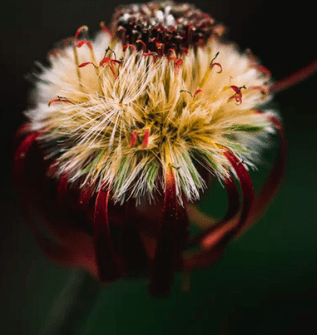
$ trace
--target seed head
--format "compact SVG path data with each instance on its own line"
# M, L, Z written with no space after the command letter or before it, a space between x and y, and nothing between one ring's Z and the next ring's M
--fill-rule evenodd
M228 149L247 166L252 166L267 134L272 131L266 113L256 113L271 97L267 89L270 76L249 52L241 53L235 45L224 42L219 33L221 25L217 24L210 16L199 11L193 5L165 2L119 7L113 19L111 32L102 24L102 29L93 40L89 40L86 26L80 27L72 42L50 56L51 65L39 74L34 95L36 107L26 112L34 131L41 131L40 142L48 158L53 159L57 164L56 178L67 172L70 183L80 180L82 188L91 187L97 192L104 185L110 185L114 200L122 203L132 196L140 201L142 197L154 198L156 190L164 189L166 172L171 166L175 176L177 197L181 203L183 195L190 201L197 200L205 187L205 181L201 175L202 168L222 180L228 177L230 164L223 151Z

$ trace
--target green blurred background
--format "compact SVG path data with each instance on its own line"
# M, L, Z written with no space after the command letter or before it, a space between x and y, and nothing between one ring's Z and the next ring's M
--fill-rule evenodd
M77 331L82 324L74 325L74 331L69 330L67 334L99 335L106 334L212 334L223 335L244 334L275 335L305 333L314 326L317 315L317 221L315 217L317 194L317 112L316 107L317 79L315 75L299 85L277 95L274 101L285 123L289 150L286 177L281 189L263 218L243 236L228 247L224 258L211 268L193 273L191 280L191 289L188 293L181 290L181 276L177 274L172 295L164 299L153 299L147 295L147 279L124 280L99 290L92 279L85 277L87 288L78 301L78 315L87 313L86 309L96 301L81 331ZM0 323L4 335L38 335L47 322L48 315L55 300L55 310L63 309L63 302L58 300L63 287L81 276L73 271L56 267L44 258L25 227L10 178L11 159L9 150L12 133L23 120L22 111L26 109L28 92L31 86L23 77L31 71L35 60L44 62L47 51L60 39L73 35L77 28L86 23L94 33L102 20L108 22L115 6L119 4L112 1L3 1L0 15L1 69L1 122L3 177L1 181L1 306ZM223 1L194 1L197 6L228 26L230 39L236 41L243 49L249 47L272 72L277 80L317 58L315 45L316 31L314 12L309 2L279 7L272 1ZM225 200L219 186L215 186L215 193L208 195L201 204L201 208L207 213L221 214L225 208ZM258 188L269 170L276 149L273 145L271 151L265 152L266 163L259 167L259 171L251 174Z

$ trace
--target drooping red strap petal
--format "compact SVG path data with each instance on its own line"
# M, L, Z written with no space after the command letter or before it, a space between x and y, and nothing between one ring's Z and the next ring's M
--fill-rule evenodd
M285 134L282 123L279 119L274 116L269 116L269 120L275 127L277 131L280 145L276 160L270 174L262 187L259 191L251 208L250 213L247 219L244 224L240 226L239 233L244 231L261 217L266 210L279 188L283 179L285 172L286 167L287 151L287 147ZM261 110L256 112L261 113Z
M240 207L240 198L238 189L231 175L223 181L226 188L228 196L228 207L227 212L224 218L218 223L214 225L214 221L210 220L210 227L194 238L190 241L189 245L193 245L198 243L202 241L203 246L206 248L211 248L216 245L219 239L233 227L232 223L228 223L238 214Z
M62 245L55 242L51 241L40 234L41 233L33 228L33 234L43 253L49 260L55 263L60 266L71 268L81 268L86 270L92 275L98 279L98 269L94 252L94 248L91 248L92 244L87 240L86 236L82 236L83 238L78 237L78 244L75 248L68 244Z
M92 197L94 193L94 185L87 185L89 186L84 186L81 190L78 199L78 208L79 210L83 210L85 211L89 206L90 200Z
M242 194L243 202L239 222L235 228L235 232L230 234L230 238L239 231L241 230L247 219L249 214L250 214L251 208L254 202L254 190L252 181L250 176L243 164L231 151L227 150L224 155L225 155L231 164L236 173L240 183Z
M57 190L57 199L58 203L61 207L65 207L65 206L67 202L68 187L69 179L69 172L65 171L61 174L61 175L59 179Z
M103 186L98 193L95 201L94 222L94 240L97 260L99 271L100 280L105 282L112 281L118 278L122 275L122 267L121 262L119 258L114 249L110 231L108 212L108 205L110 193L110 187L105 188Z
M28 133L31 132L31 124L29 123L25 123L23 124L19 127L15 133L15 138L19 138L23 135Z
M85 269L95 276L97 276L97 271L96 260L92 238L83 231L76 228L76 222L71 222L69 217L64 214L56 204L55 198L56 186L54 191L46 185L45 167L39 150L33 150L29 152L40 133L30 133L20 144L15 154L13 169L13 175L22 210L28 223L28 227L34 236L45 256L59 265L71 267L79 267ZM48 233L55 240L53 241L43 236L42 231Z
M180 266L181 260L181 246L182 242L178 238L184 239L183 238L186 233L188 224L187 217L185 213L185 209L181 207L178 203L176 191L176 183L174 174L171 166L168 166L166 173L166 181L164 202L163 211L163 218L161 223L159 236L155 253L152 272L150 280L149 291L152 296L164 296L169 294L171 286L173 282L173 273L175 268Z
M148 270L149 266L149 260L146 253L145 248L142 242L137 229L137 226L140 220L136 215L136 202L133 198L126 203L125 210L125 216L123 226L119 228L120 232L117 237L115 246L118 252L124 263L124 268L128 276L137 276L146 274Z
M184 262L184 270L192 270L198 267L202 267L210 265L221 257L224 248L240 230L241 227L245 224L251 209L254 198L254 191L252 181L247 170L239 160L231 151L227 150L224 154L227 158L235 171L240 183L243 201L239 220L229 221L225 222L217 229L211 233L204 239L203 239L201 244L203 249L187 256Z
M196 269L205 268L210 266L223 257L223 250L225 250L221 247L216 247L218 248L204 249L203 249L198 252L194 252L190 253L184 257L183 270L184 271L191 271Z
M25 138L18 147L18 148L15 153L14 157L13 168L13 176L17 183L20 182L21 178L23 178L23 176L25 169L25 160L29 151L37 138L40 134L39 132L35 132L26 136Z

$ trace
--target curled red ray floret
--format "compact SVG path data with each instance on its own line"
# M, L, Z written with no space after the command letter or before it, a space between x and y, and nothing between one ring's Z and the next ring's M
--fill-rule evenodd
M139 39L139 40L136 41L137 44L141 44L142 45L142 49L144 53L147 53L148 49L147 50L147 46L144 41L143 41Z
M17 130L14 135L15 140L16 139L20 139L18 138L28 133L30 133L32 128L31 129L31 124L29 123L25 123L21 125Z
M140 221L140 219L136 214L136 203L135 199L130 199L125 206L125 214L124 221L123 225L121 229L121 238L117 246L118 252L124 263L124 268L127 274L131 276L138 276L142 273L146 273L149 266L149 260L144 246L140 237L139 232L137 228Z
M122 63L121 61L107 57L104 57L100 62L99 66L100 65L101 66L105 66L105 65L117 63L117 64L121 65Z
M74 102L73 102L68 99L64 97L58 97L56 98L55 98L50 101L49 100L48 106L51 106L52 103L62 102L63 103L69 103L74 104Z
M100 26L103 31L107 34L111 36L112 36L112 35L111 31L107 28L104 21L102 21L101 23L100 21Z
M15 153L15 157L13 167L13 175L20 202L24 211L25 216L29 223L28 227L34 236L45 256L49 259L62 266L73 267L80 267L88 271L95 276L97 275L93 245L91 240L84 231L77 231L75 222L70 222L70 218L66 217L64 213L56 206L56 202L52 201L52 192L47 186L45 181L46 177L45 169L38 155L39 149L34 145L36 140L41 134L40 132L35 132L28 135L20 144ZM41 231L43 228L54 238L56 242L51 241L42 235ZM41 222L41 229L36 226L34 221L34 217L39 218ZM31 152L30 148L37 149ZM30 154L32 157L26 161Z
M217 52L214 58L211 60L209 68L210 68L210 70L215 66L217 66L221 69L217 72L220 73L222 72L222 68L221 64L216 62L215 64L214 61L218 56L219 54L219 52Z
M171 166L167 166L163 212L163 218L160 224L160 229L152 267L152 271L150 279L149 291L154 296L164 296L169 294L171 286L173 282L173 275L175 267L182 267L181 263L182 263L181 257L182 243L179 239L183 240L187 230L188 222L186 214L184 213L185 209L178 204L176 189L176 183L174 173Z
M88 30L88 26L84 25L82 26L77 30L75 35L74 37L75 45L77 44L79 37L82 32L87 32Z
M210 220L210 227L195 237L190 241L189 245L194 245L200 242L204 248L210 248L215 247L221 238L230 230L235 226L230 222L238 213L240 209L240 197L238 189L231 175L224 179L224 184L227 191L228 197L228 207L227 212L223 219L219 223L215 224Z
M234 98L239 105L242 103L242 94L241 90L242 88L246 89L246 87L245 86L239 87L232 85L231 84L230 88L233 89L236 93L228 99L230 100Z
M221 73L222 71L222 67L220 63L212 63L211 65L210 63L210 68L211 70L214 66L218 66L220 70L216 73Z
M84 67L88 65L92 65L96 68L98 68L98 66L97 66L92 62L85 62L78 65L79 68Z
M105 186L100 189L98 193L95 201L94 218L94 240L95 248L100 280L106 282L112 281L122 276L123 272L121 261L118 256L114 248L110 230L109 218L108 213L108 205L110 193L110 187Z
M68 186L70 174L66 171L64 171L61 175L59 179L57 190L57 192L58 202L60 206L65 207L66 203L65 202L67 198L68 190Z
M123 51L123 52L127 52L126 51L129 47L134 53L136 50L136 49L134 45L132 44L126 44L125 46L124 44Z
M237 235L241 228L245 223L249 215L254 199L254 193L252 181L247 170L235 155L227 149L224 154L235 171L239 180L241 188L243 201L238 220L229 220L234 216L238 209L233 202L238 196L237 190L233 185L231 181L227 180L227 187L229 198L231 197L232 209L227 215L227 221L221 222L215 230L211 229L212 230L210 234L206 236L202 235L204 237L202 244L203 249L197 252L189 254L184 261L184 270L192 270L197 268L209 266L216 261L222 256L224 247Z
M204 95L204 97L206 93L204 93L206 92L201 89L197 89L194 93L193 98L195 98L199 93L203 93Z
M116 64L122 65L122 62L118 60L107 57L104 57L100 62L99 66L103 67L108 65L115 79L117 79L118 75L116 70L115 65Z
M13 168L13 175L15 179L17 182L21 181L25 168L25 160L29 151L36 140L40 135L40 132L35 132L26 136L19 146L15 153L14 157Z
M241 161L228 149L224 154L229 161L232 167L235 171L239 180L241 188L243 201L241 211L239 222L235 228L236 231L240 231L242 226L244 225L247 219L254 201L254 190L252 181L250 176L248 172Z
M93 184L88 186L83 187L79 195L78 200L78 206L80 210L87 210L89 206L89 203L94 193L94 186Z
M94 50L93 49L91 42L87 40L80 40L82 41L78 41L76 45L78 48L83 47L81 46L86 45L88 46L90 50Z
M244 232L246 229L260 218L266 210L280 186L284 176L286 167L287 151L286 139L284 130L283 126L281 122L278 118L273 115L269 114L267 118L272 124L276 128L280 145L276 159L272 169L264 184L261 188L257 194L254 202L251 209L248 217L244 224L240 227L239 232L240 233ZM266 114L264 112L259 110L255 110L254 113Z

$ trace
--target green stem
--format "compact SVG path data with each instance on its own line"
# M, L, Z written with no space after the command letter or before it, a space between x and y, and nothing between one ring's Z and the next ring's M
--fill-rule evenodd
M101 285L86 272L80 270L72 272L66 284L57 297L48 313L46 321L42 330L38 335L79 335L83 330L87 319L93 308L101 290Z

